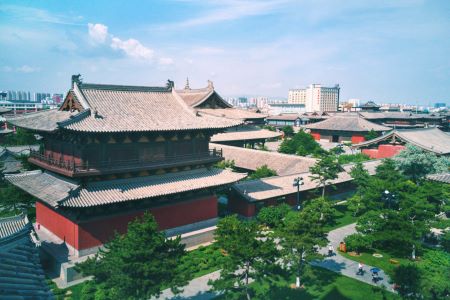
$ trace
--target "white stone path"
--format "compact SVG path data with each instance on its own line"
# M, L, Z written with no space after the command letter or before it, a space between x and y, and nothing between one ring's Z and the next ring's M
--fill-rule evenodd
M392 286L389 282L389 277L382 270L379 274L381 278L377 283L373 283L370 271L372 266L364 265L365 274L362 276L356 274L358 270L358 263L342 256L338 253L335 255L331 257L326 257L323 261L313 262L312 265L324 268L351 278L376 286L384 286L387 290L392 291ZM163 291L162 295L158 298L152 298L152 300L159 299L175 299L206 300L212 299L218 295L210 291L211 287L207 284L210 279L214 280L218 278L220 274L220 271L216 271L194 279L188 283L188 285L184 287L184 291L178 295L174 295L169 289ZM356 224L351 224L346 226L330 231L328 235L328 240L335 250L338 249L339 243L347 236L356 232L355 227ZM322 254L326 254L328 251L328 247L325 247L319 250Z

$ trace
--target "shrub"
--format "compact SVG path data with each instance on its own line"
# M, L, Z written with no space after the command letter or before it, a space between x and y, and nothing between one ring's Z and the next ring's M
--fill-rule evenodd
M260 211L257 216L257 218L259 222L268 226L272 228L279 226L282 222L282 221L289 211L291 211L291 207L289 205L285 204L281 204L276 206L263 207Z
M355 233L346 237L344 240L349 251L354 251L358 253L362 252L363 251L368 251L373 248L372 247L372 242L371 238L365 235L363 235L359 233Z

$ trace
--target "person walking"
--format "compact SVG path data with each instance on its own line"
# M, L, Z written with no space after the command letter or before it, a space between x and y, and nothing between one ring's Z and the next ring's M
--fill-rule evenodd
M333 250L334 250L332 245L330 244L328 248L328 255L329 257L333 256Z
M358 268L358 273L356 274L360 275L364 275L363 264L360 262L359 261Z

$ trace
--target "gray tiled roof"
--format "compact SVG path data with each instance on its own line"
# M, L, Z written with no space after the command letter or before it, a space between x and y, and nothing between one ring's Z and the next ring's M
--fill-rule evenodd
M267 120L285 120L294 121L297 119L301 118L299 114L295 113L285 113L287 114L283 114L270 116L267 117Z
M375 131L386 131L391 130L391 128L373 123L362 118L356 115L351 114L347 115L333 116L326 119L326 120L304 126L308 129L328 130L339 131L362 132L367 132L373 129Z
M257 150L231 146L210 143L210 148L222 149L224 158L228 160L234 160L235 166L241 168L249 170L255 170L263 165L266 165L270 168L276 171L278 175L285 175L310 171L309 168L315 164L316 160L317 159L274 152Z
M13 217L0 219L0 299L36 299L41 300L54 299L53 295L47 285L44 273L40 264L39 251L34 242L35 238L34 232L31 225L28 220L25 214Z
M0 107L0 114L6 113L11 111L11 109L9 108L4 107Z
M83 107L83 111L79 113L54 110L39 112L9 119L7 120L16 126L39 131L53 131L59 128L64 128L69 130L85 132L139 132L162 131L194 130L201 129L223 129L239 125L241 121L222 118L209 115L201 115L188 106L175 91L166 88L154 87L123 86L91 84L75 84L72 91Z
M300 187L300 191L306 191L316 189L318 185L317 181L312 181L310 177L311 173L307 172L303 172L290 175L272 177L248 181L244 181L233 185L233 188L250 201L260 201L296 193L297 189L293 184L294 180L298 177L302 177L304 184ZM338 174L338 178L332 181L331 184L336 184L351 181L352 179L349 173L354 164L343 165L344 171ZM363 162L364 167L368 170L371 175L375 174L375 167L382 162L378 160Z
M180 97L184 100L186 104L192 107L194 107L200 104L210 97L214 92L214 89L210 88L205 88L201 89L188 89L178 90L176 91Z
M24 174L6 176L6 179L15 185L43 201L53 206L80 207L88 207L142 199L161 196L233 183L240 180L247 174L235 173L228 170L214 169L196 169L193 170L150 176L94 182L88 183L83 186L79 186L74 183L56 175L48 172L29 172Z
M2 218L0 218L0 240L4 238L9 237L26 229L29 224L26 214L22 214L10 217Z
M366 119L370 120L385 119L408 119L412 120L417 119L438 119L442 118L441 116L432 114L417 114L409 112L359 112L360 115Z
M6 175L5 179L33 196L46 202L52 206L57 206L59 201L69 197L70 192L78 189L80 187L76 182L49 172L43 172L39 170L13 175Z
M217 142L238 141L242 141L260 139L267 139L280 137L282 135L280 132L276 132L265 129L262 129L255 126L246 125L227 129L224 133L220 133L216 134L211 137L211 142Z
M445 183L446 183L450 184L450 173L444 173L440 174L435 174L429 175L428 174L427 179L434 181Z
M58 123L69 119L76 114L76 112L60 111L56 109L46 110L25 114L15 117L6 117L7 122L19 127L33 130L49 132L55 131L58 127Z
M210 108L206 109L197 109L202 113L207 114L215 116L222 117L230 119L242 120L257 119L263 119L267 117L267 115L262 114L254 112L248 110L233 108L219 108L215 109Z
M381 142L381 141L390 139L394 137L428 151L433 152L437 154L450 154L450 136L444 132L436 128L420 128L415 129L394 130L375 139L353 145L353 147L358 148L367 146Z

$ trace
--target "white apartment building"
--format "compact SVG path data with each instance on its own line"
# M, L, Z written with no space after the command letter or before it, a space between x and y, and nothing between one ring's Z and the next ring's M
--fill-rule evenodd
M333 87L322 87L321 84L311 84L310 86L304 89L293 89L289 90L288 99L288 103L293 104L304 104L306 112L325 111L338 111L339 103L339 96L340 88L338 84Z

